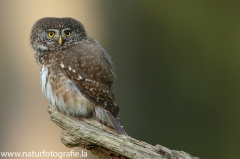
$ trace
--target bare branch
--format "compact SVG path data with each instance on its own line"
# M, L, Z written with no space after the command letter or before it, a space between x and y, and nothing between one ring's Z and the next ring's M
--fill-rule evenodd
M61 113L49 106L48 110L50 114L50 119L63 129L61 139L62 143L68 147L78 147L85 148L89 150L98 157L106 159L124 159L128 158L159 159L198 159L197 157L193 157L185 152L181 151L170 150L160 145L153 146L149 144L142 141L137 140L129 136L121 135L117 133L113 130L103 125L97 121L92 119L84 119L78 120L74 118L69 117Z

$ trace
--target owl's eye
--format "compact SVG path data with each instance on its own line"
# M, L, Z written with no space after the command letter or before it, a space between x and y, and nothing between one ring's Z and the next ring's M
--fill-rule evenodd
M71 35L71 31L66 31L65 33L67 37L70 37Z
M48 37L53 38L55 34L53 31L49 31L51 32L48 32Z

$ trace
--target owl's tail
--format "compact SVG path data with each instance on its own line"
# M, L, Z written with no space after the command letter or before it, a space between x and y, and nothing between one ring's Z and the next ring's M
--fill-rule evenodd
M115 118L110 112L105 110L105 111L107 115L107 117L109 121L110 122L112 127L120 134L128 135L127 134L126 132L123 128L123 127L118 119Z

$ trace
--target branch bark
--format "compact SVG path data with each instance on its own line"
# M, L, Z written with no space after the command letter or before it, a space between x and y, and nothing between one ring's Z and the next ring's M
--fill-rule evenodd
M153 146L149 144L142 141L137 140L129 136L121 135L117 133L113 130L103 125L97 121L92 119L79 119L79 120L67 116L54 109L53 107L49 106L48 110L50 114L50 119L55 123L62 128L62 135L61 140L64 145L68 147L79 147L87 149L100 158L109 159L124 159L129 158L140 159L200 159L192 156L185 152L172 150L169 149L160 145Z

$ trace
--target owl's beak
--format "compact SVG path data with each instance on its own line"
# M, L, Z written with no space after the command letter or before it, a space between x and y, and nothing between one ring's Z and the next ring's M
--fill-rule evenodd
M58 41L59 45L62 45L63 41L62 37L60 36L59 35Z

